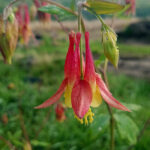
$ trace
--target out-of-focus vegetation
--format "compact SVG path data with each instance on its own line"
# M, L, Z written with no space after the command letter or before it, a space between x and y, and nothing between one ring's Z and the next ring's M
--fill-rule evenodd
M27 140L24 135L27 134L34 150L47 150L51 149L56 150L68 150L66 149L77 150L81 149L83 150L100 149L107 150L109 147L109 137L109 118L106 106L104 102L102 104L99 108L93 110L95 114L93 123L88 126L81 125L74 117L72 109L67 109L66 112L67 119L62 123L57 122L55 117L54 108L56 106L40 110L36 110L33 108L51 96L57 89L63 78L63 72L64 62L68 44L62 40L56 42L48 38L44 38L42 42L39 46L32 46L29 48L18 48L14 57L12 65L4 65L1 60L0 66L1 70L0 71L0 115L1 119L0 124L0 136L2 136L9 141L19 149L22 150L27 142ZM150 104L149 100L150 94L150 80L140 79L141 80L135 78L126 76L122 74L118 75L110 73L108 77L110 84L110 88L114 96L122 102L133 110L132 113L123 112L113 109L118 114L123 116L126 115L131 117L135 121L137 130L138 132L143 127L144 123L150 114L149 110ZM119 44L121 51L121 55L132 53L139 55L150 54L148 50L149 46L140 46ZM120 132L118 132L118 128L116 128L116 150L123 150L125 149L134 142L120 136ZM150 133L150 128L148 128L144 134L140 142L138 142L134 150L149 149L149 145L150 141L149 137ZM99 43L91 41L91 48L98 56L99 46L98 48ZM7 150L9 149L5 142L0 140L0 148L3 150ZM62 103L65 98L61 98ZM139 50L135 51L136 46ZM127 133L128 136L133 134Z
M136 16L139 17L149 17L150 15L150 10L149 12L150 8L150 1L148 0L136 0L136 13L137 11ZM3 9L8 3L9 2L12 0L3 1L5 0L0 0L0 11L1 13ZM67 6L70 6L70 2L67 1L69 0L55 0ZM31 5L32 4L31 0L24 0L27 2ZM88 14L85 15L88 15L88 18L91 19L94 17ZM121 3L124 4L124 2L125 1L121 0Z

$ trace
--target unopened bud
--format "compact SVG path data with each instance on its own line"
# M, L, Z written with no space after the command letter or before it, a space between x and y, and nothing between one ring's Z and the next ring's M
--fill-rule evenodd
M65 114L65 110L62 104L60 103L59 102L56 106L55 111L56 115L56 119L60 122L63 122L66 118Z
M119 51L117 45L117 36L113 30L107 26L103 26L102 29L102 44L104 49L104 53L108 60L117 68L118 66L119 55Z
M0 50L4 59L4 62L10 64L11 64L11 60L15 49L16 47L18 36L18 25L16 19L12 13L9 17L8 15L7 21L6 19L5 23L2 17L0 17L0 28L1 26L0 31Z
M8 15L8 22L9 20L12 24L14 22L15 18L14 13L11 13L9 17Z

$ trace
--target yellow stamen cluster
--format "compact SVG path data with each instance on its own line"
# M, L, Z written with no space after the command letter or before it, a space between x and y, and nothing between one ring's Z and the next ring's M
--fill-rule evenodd
M83 124L88 125L88 123L92 123L93 122L93 118L94 114L91 110L91 108L90 108L83 118L83 119L78 118L75 114L75 117L81 124L85 123Z

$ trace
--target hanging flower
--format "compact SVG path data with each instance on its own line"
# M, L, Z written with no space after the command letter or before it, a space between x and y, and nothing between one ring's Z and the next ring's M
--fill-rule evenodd
M26 45L27 45L29 41L31 36L32 36L32 32L29 23L30 25L30 19L28 7L25 3L24 5L21 5L19 6L17 12L16 10L16 15L15 13L19 26L19 35L21 42L22 43Z
M85 122L87 125L89 120L90 124L93 120L93 118L94 114L92 112L90 107L97 107L101 104L102 100L102 98L111 106L124 111L129 111L126 107L121 104L112 96L104 82L100 76L100 75L95 72L94 64L92 56L89 45L89 34L87 31L85 34L85 46L86 50L85 57L86 58L85 67L82 65L83 69L80 68L80 57L79 46L81 35L81 33L77 33L75 39L75 35L72 31L69 36L70 43L69 46L68 52L66 58L64 71L65 73L65 78L62 83L60 87L56 93L46 101L42 104L36 107L37 108L44 108L49 106L53 104L58 101L62 94L65 93L65 103L67 107L71 107L73 110L75 114L75 116L81 123ZM83 70L83 77L81 77L81 70ZM75 51L74 48L74 44L75 46ZM83 63L81 64L84 64L84 60Z
M46 23L50 22L51 18L50 20L51 16L51 15L47 13L42 12L37 10L37 13L39 20L45 23ZM46 6L48 4L45 2L41 2L38 0L34 0L34 3L37 9L43 6Z
M12 13L8 16L7 20L4 21L2 17L0 15L0 50L4 59L4 62L10 64L12 60L11 60L17 44L18 38L18 24L16 19L13 13Z
M135 15L136 11L136 0L125 0L126 4L129 4L131 6L127 9L126 13L128 16L131 12L132 15Z
M59 102L56 106L55 111L56 114L56 118L59 122L63 122L66 118L65 114L65 110L64 106L60 103Z

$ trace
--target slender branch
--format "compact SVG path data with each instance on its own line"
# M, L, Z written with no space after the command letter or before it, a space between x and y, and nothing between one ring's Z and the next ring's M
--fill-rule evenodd
M57 15L54 15L54 16L56 20L60 25L62 29L65 33L68 33L68 28L65 28L61 21L59 19Z
M137 137L137 144L139 142L143 135L148 126L150 126L150 116L145 123L143 127L139 133L139 135ZM134 148L135 144L134 144L130 146L129 146L127 150L132 150L130 149Z
M80 2L78 2L78 32L81 32L81 22L82 14L81 16L82 10L82 3ZM83 63L82 58L82 38L80 41L80 61L81 75L81 79L83 79L83 66L82 61Z
M15 146L9 141L4 138L5 137L0 136L0 140L4 142L9 148L11 150L17 150Z

